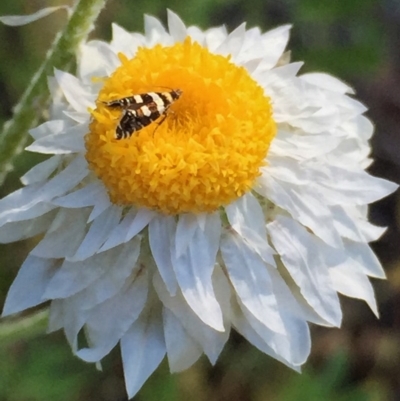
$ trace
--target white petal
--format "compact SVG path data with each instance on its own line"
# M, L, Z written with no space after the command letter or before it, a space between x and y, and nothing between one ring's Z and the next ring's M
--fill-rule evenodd
M225 326L229 332L230 324L231 300L234 290L225 272L221 268L220 264L216 264L214 270L212 279L215 291L216 297L221 307L223 313L224 321Z
M374 131L374 126L370 120L363 115L359 115L354 118L347 121L343 122L342 127L345 131L353 137L363 141L367 141L371 139Z
M277 107L279 110L279 102L284 102L286 107L293 107L286 95L288 95L281 89L287 85L290 85L303 65L303 62L296 62L277 67L271 70L268 67L264 66L264 62L261 62L253 74L254 78L256 78L265 89L267 94L272 93L276 94L276 99L274 95L274 106L275 110L273 114L277 115ZM296 115L292 109L293 116L297 116ZM294 91L299 88L293 87ZM282 90L283 94L280 94ZM268 66L269 62L267 62Z
M333 225L333 221L330 210L324 203L324 199L320 195L316 188L303 187L289 185L284 182L275 180L273 176L267 173L262 175L258 180L260 187L254 189L278 206L290 213L293 218L309 228L319 237L329 245L337 247L342 247L342 240Z
M187 27L187 36L188 36L193 40L191 41L199 43L202 47L205 47L205 42L206 36L204 32L199 28L196 26L189 26L191 27Z
M338 109L335 105L331 104L327 104L322 107L313 108L310 104L306 114L301 116L297 118L295 117L290 119L290 124L303 130L310 133L318 133L325 132L328 127L335 127L339 125L342 119L342 117Z
M123 218L122 220L111 232L103 246L100 248L98 252L103 252L128 241L126 239L126 234L129 227L134 219L135 219L136 213L132 208Z
M117 295L97 306L90 311L90 315L85 325L86 333L90 347L79 350L77 354L80 358L88 362L95 362L100 360L112 350L121 338L138 318L146 303L148 292L148 283L147 270L142 270L135 278L132 284L128 283L127 288L120 291Z
M205 33L206 35L206 43L207 47L210 51L214 53L217 48L222 44L228 35L225 25L220 27L208 29Z
M29 203L32 199L38 197L39 191L43 186L40 184L35 184L27 187L18 189L0 200L0 220L2 225L9 221L13 221L13 215L18 218L18 212L26 211L30 207ZM15 219L16 221L20 220L24 220L24 218L20 219Z
M298 319L284 313L282 313L282 317L285 327L285 334L280 334L272 331L250 313L246 308L242 306L242 310L246 318L254 329L273 350L280 355L290 364L296 366L302 365L306 360L310 352L311 346L311 340L308 325L304 320Z
M131 209L124 217L122 221L113 229L107 240L104 244L100 249L99 252L102 252L116 246L129 241L135 236L141 232L148 224L151 220L154 215L155 217L155 212L150 211L147 209L141 209L136 212L135 210Z
M146 37L150 37L155 34L156 32L157 36L162 36L167 34L167 33L164 27L160 21L154 17L149 15L144 14L144 27L145 35Z
M44 302L42 297L46 287L51 279L59 262L55 260L43 259L29 255L21 267L17 276L11 286L6 299L2 315L3 317L12 314L16 313L40 304Z
M16 191L1 200L0 201L0 225L13 221L19 221L40 216L49 211L55 208L55 206L42 202L50 201L53 197L61 195L73 188L88 174L87 165L83 158L77 157L62 171L43 185L34 184Z
M206 224L204 232L199 226L194 234L185 253L178 258L176 258L173 251L171 257L173 266L178 283L186 300L190 306L203 322L218 331L224 331L224 328L221 309L218 302L215 297L211 279L219 246L219 242L221 230L221 224L218 212L206 216Z
M262 59L262 54L266 52L264 52L260 49L261 35L261 31L259 27L255 27L245 31L245 39L239 57L236 58L236 62L241 65L251 60L252 62L254 59L258 60L258 64Z
M234 31L232 31L224 41L213 53L218 54L225 56L231 56L233 60L239 55L243 45L245 38L245 23L240 24Z
M232 313L232 323L237 331L248 341L257 348L264 353L268 355L281 362L287 366L299 372L300 372L299 367L292 365L279 354L272 349L268 344L254 329L247 320L241 311L238 307L236 313Z
M145 25L145 37L146 47L150 47L154 46L158 44L168 45L172 45L173 41L171 37L162 24L159 20L149 15L144 15Z
M49 314L49 319L48 324L47 333L51 333L58 330L62 329L64 325L63 304L62 300L55 300L50 303Z
M86 113L81 112L77 112L65 110L64 109L63 114L66 116L71 119L75 123L88 125L90 120L90 114L86 112Z
M74 353L76 353L78 348L78 334L80 333L87 318L87 311L81 309L79 303L78 305L72 297L71 299L55 300L51 302L49 324L49 328L53 331L61 326L64 328L65 335Z
M379 227L374 225L370 223L367 220L363 219L362 220L358 220L358 226L364 238L365 243L366 242L370 242L378 240L382 235L383 235L387 228L385 227Z
M45 203L39 203L32 201L38 197L41 192L42 185L33 184L33 185L19 189L0 200L0 227L10 222L15 222L32 219L41 216L55 208L55 206Z
M305 321L324 326L331 326L314 311L305 301L303 297L299 294L299 290L293 286L289 287L281 276L278 270L267 265L268 273L272 281L274 292L278 301L279 309L283 316L284 322L288 317L292 317L296 319Z
M56 134L60 134L70 127L72 126L68 121L64 120L52 120L44 123L35 128L29 130L30 135L36 140L47 136Z
M43 215L30 220L26 220L19 222L14 222L5 224L0 230L0 243L9 243L25 239L30 238L47 230L53 221L57 211L52 211Z
M317 190L308 192L299 189L298 191L293 188L287 187L289 196L296 207L292 209L295 218L297 217L299 222L311 229L314 234L328 244L334 247L341 248L342 246L342 240L338 233L334 228L333 219L330 210L323 204L323 200Z
M94 207L88 219L88 223L92 222L94 220L104 212L108 209L112 207L113 205L110 200L107 192L106 191L105 187L101 185L101 192L100 190L99 196L95 201Z
M364 300L369 306L375 315L379 318L379 314L373 289L370 282L365 274L350 263L346 263L329 269L330 276L335 289L337 291L345 295L350 297Z
M356 216L352 217L344 207L337 205L339 206L333 206L330 208L334 219L333 223L335 227L341 236L350 239L354 241L358 241L362 242L366 241L362 232L359 227L358 220Z
M141 243L141 238L137 237L124 245L120 251L120 254L115 266L106 270L105 273L92 283L86 288L75 295L73 297L77 299L79 305L82 305L81 308L86 310L91 309L95 306L117 295L128 280L132 280L133 275L137 273L141 266L136 263L139 256Z
M96 96L88 92L82 85L78 78L77 78L71 74L55 69L54 71L54 75L65 97L74 110L80 112L87 112L88 108L95 108L95 100Z
M261 178L264 179L264 177L273 176L275 180L281 182L281 181L296 185L297 186L310 186L315 187L312 185L315 180L313 176L314 171L309 171L307 167L304 164L290 158L276 156L272 154L268 156L268 166L260 169L262 174ZM264 197L268 197L268 193L261 193ZM269 187L266 184L265 187Z
M180 322L170 310L166 308L163 308L163 317L164 333L169 366L171 373L179 372L185 370L194 364L202 354L202 350L199 346L188 334Z
M334 136L330 133L315 134L309 135L302 135L299 133L293 134L293 132L279 130L269 150L269 154L271 154L282 157L283 159L292 158L299 160L306 160L318 157L322 157L337 148L342 139Z
M73 159L64 170L50 180L43 186L41 191L43 194L38 199L38 201L45 200L49 200L54 198L54 197L62 195L73 188L78 184L86 177L89 172L86 160L83 157L79 156Z
M4 218L0 218L0 225L1 227L8 223L22 221L40 217L49 212L55 209L55 206L50 204L41 202L33 205L27 208L22 207L18 210L19 209L10 210L10 213L0 216ZM23 194L26 195L28 191ZM30 189L32 187L26 187Z
M309 74L304 74L300 76L300 80L301 79L313 85L320 87L329 91L337 92L343 94L347 93L354 94L354 90L346 84L338 79L328 74L322 73L307 73Z
M90 80L94 77L98 77L109 76L120 64L117 54L113 51L108 43L98 40L94 40L87 43L82 44L79 50L79 63L78 61L79 70L78 74L82 79L84 81L89 84L95 84Z
M262 41L264 49L267 49L267 51L263 53L263 68L271 68L275 66L282 55L286 47L289 37L291 25L283 25L279 27L269 31L262 35Z
M187 34L186 26L183 22L179 17L179 16L170 10L167 10L168 26L169 33L176 42L182 41L186 38Z
M30 185L44 181L50 177L50 176L55 170L59 165L61 160L60 156L54 156L38 164L32 168L25 174L20 178L21 182L25 185Z
M236 291L236 295L251 313L266 326L271 330L281 334L285 333L285 329L280 314L272 283L265 264L257 254L253 251L233 232L225 231L221 238L221 252L231 282Z
M107 239L110 233L118 224L121 218L122 210L121 206L114 206L114 205L107 209L93 221L87 233L80 246L76 252L75 255L68 259L71 261L77 261L89 258L97 252Z
M126 236L126 240L129 240L135 236L143 230L157 214L153 211L148 209L142 208L140 209L139 209L132 223L128 229Z
M164 357L166 352L165 341L163 335L161 317L153 311L138 319L121 339L121 352L126 386L128 398L132 398L139 390L144 383L161 362Z
M200 228L203 232L205 230L205 226L207 221L207 213L198 213L200 214L196 214L197 221Z
M39 194L33 199L31 199L31 203L35 202L36 203L47 200L50 200L55 197L59 196L72 189L76 185L82 181L84 177L88 174L87 163L83 157L78 156L73 159L67 166L67 167L58 174L45 183L40 189Z
M176 232L176 225L175 218L171 216L166 217L159 215L151 220L149 227L149 239L150 247L154 260L157 264L158 270L170 294L175 296L178 286L178 284L176 279L172 262L172 250L173 238Z
M365 274L369 276L382 279L387 278L381 264L376 256L373 252L368 244L350 241L346 241L345 246L346 254L351 258L359 263L361 271Z
M74 262L64 261L61 267L54 275L48 286L44 295L44 299L53 299L69 297L84 289L96 280L109 269L118 266L118 261L120 257L125 256L125 253L121 253L122 246L120 246L94 256L83 261L72 263Z
M67 208L79 208L96 205L99 199L108 198L105 190L103 185L98 181L96 181L62 197L53 200L53 204Z
M1 16L0 21L4 24L10 26L20 26L28 24L43 18L60 9L65 9L68 11L68 15L71 11L71 8L62 4L61 6L49 7L43 8L34 13L27 15L21 15L17 16L13 15Z
M64 111L67 107L69 109L67 102L59 85L56 80L54 76L47 76L47 85L51 95L52 102L49 108L49 115L55 120L64 120L68 126L74 125L70 121L65 119Z
M62 154L81 153L85 151L84 138L88 131L87 123L81 124L68 128L61 133L52 134L38 139L25 149L28 151L45 154Z
M259 203L251 193L248 193L225 207L228 219L234 230L239 233L246 243L258 253L265 262L275 267L274 257L275 251L268 245L267 236L265 225L265 218L263 212Z
M161 277L156 273L153 278L153 284L162 303L175 315L189 335L192 338L199 344L212 364L215 364L217 359L229 337L229 329L223 332L217 331L202 322L199 318L188 305L179 290L176 295L172 297L166 289Z
M127 31L122 27L115 23L112 23L112 40L110 44L115 54L122 52L128 57L133 57L136 51L139 44L144 44L142 35L131 33ZM143 40L138 40L140 38Z
M340 325L342 315L339 300L336 291L333 289L329 274L324 252L329 252L329 248L320 241L305 228L293 220L289 218L281 216L276 216L274 221L266 225L275 248L281 257L283 263L300 289L301 293L306 300L323 319L332 324L338 326Z
M248 60L241 62L241 65L252 75L257 68L260 64L262 60L263 59L250 59L252 60Z
M90 211L83 209L60 209L51 226L45 236L31 252L32 255L44 258L61 258L72 257L80 245L86 233L86 220Z
M398 185L392 182L379 178L371 176L363 170L357 171L353 171L343 168L332 166L326 170L328 177L322 184L328 192L332 204L355 205L365 205L376 201L388 195L397 189Z
M186 213L179 216L178 222L176 228L175 245L175 249L176 257L180 257L186 251L189 244L195 232L198 227L198 216L190 213Z

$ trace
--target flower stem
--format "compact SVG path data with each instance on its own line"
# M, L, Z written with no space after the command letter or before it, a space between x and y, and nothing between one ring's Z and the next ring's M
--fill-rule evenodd
M20 340L27 340L38 335L46 332L48 320L49 311L46 309L27 316L16 319L8 320L2 320L0 324L0 341L1 347Z
M65 70L70 70L74 62L76 50L80 44L88 35L94 27L94 23L97 17L104 6L107 0L78 0L75 5L68 22L64 30L59 32L56 37L52 46L48 52L45 60L36 73L15 108L13 118L4 124L3 131L0 137L0 185L3 183L8 173L13 170L13 161L22 151L28 140L28 130L38 122L41 116L42 110L46 110L49 98L49 92L47 86L47 76L52 74L54 67Z

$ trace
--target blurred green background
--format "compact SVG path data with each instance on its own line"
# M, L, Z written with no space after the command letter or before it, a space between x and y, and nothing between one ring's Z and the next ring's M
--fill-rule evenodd
M192 368L181 374L170 375L165 361L133 400L140 401L204 400L257 401L329 400L342 401L400 401L400 248L398 196L394 195L371 207L371 219L376 224L390 227L384 237L373 245L387 272L388 281L373 281L382 318L378 321L362 302L341 298L345 317L341 330L312 327L313 350L301 376L249 346L240 336L233 334L217 364L213 368L204 357ZM98 21L91 38L110 39L112 21L132 31L143 31L143 14L147 13L166 21L166 7L177 12L188 25L194 24L203 28L224 24L231 30L245 20L248 27L260 26L264 31L286 22L294 25L289 46L293 59L306 61L303 71L324 71L338 76L356 89L357 95L370 109L369 115L376 124L376 133L372 143L375 162L371 168L372 174L400 182L400 0L193 0L186 2L179 0L110 0ZM119 350L115 350L105 359L102 372L72 356L62 333L43 335L33 333L29 339L16 339L0 343L0 401L121 401L126 399ZM12 116L12 109L42 61L56 33L66 23L66 12L60 11L42 20L20 28L0 26L0 124ZM0 247L0 306L4 303L6 293L22 262L36 241L30 240ZM31 13L45 6L73 3L70 1L10 0L0 2L0 15ZM0 190L1 197L19 187L19 177L39 159L34 155L25 152L17 161L17 167Z

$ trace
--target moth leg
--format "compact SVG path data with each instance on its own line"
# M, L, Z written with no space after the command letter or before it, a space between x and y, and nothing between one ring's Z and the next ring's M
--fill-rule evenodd
M156 121L155 123L157 126L153 132L153 137L156 131L159 127L166 119L168 115L167 113L164 113L159 121Z
M159 122L156 121L157 126L153 133L153 135L154 135L159 126L165 121L169 114L175 114L175 112L174 111L167 108L162 115L162 116Z

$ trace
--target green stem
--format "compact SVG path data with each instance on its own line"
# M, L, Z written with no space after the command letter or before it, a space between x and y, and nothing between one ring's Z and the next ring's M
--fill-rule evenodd
M46 109L48 104L49 94L47 86L47 76L52 75L54 67L64 70L69 70L74 61L76 51L81 42L84 41L90 32L94 27L94 23L97 17L104 6L107 0L79 0L76 4L69 20L64 30L58 34L42 65L33 77L31 82L14 110L14 114L13 118L4 124L2 135L0 137L0 185L3 183L8 173L13 170L13 162L16 156L21 153L28 140L28 130L38 123L42 110Z
M16 319L8 320L2 320L0 324L0 345L4 346L19 340L27 340L42 334L46 332L48 320L48 310L43 310L33 314Z

